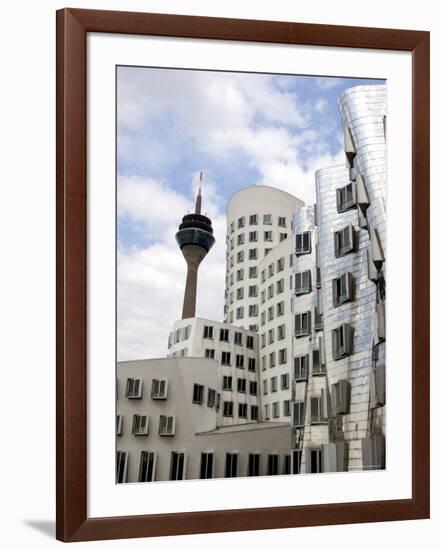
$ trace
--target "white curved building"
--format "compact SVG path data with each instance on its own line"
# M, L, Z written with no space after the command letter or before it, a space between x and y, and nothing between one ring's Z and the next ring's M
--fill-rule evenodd
M224 318L226 322L257 332L259 327L259 287L258 266L266 254L291 234L290 222L293 212L304 205L303 201L282 190L266 186L252 186L240 190L232 195L227 205L227 225L226 280Z

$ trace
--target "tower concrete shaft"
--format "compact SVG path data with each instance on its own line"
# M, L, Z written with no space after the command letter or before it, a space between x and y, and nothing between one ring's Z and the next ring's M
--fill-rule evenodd
M182 319L194 317L196 310L197 280L199 266L215 242L211 221L208 217L200 214L201 210L202 198L201 191L199 188L195 206L195 213L185 215L176 234L176 238L187 264L187 273L182 315Z

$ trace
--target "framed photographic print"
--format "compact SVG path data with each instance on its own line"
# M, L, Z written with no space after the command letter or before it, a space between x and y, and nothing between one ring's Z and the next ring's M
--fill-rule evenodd
M429 518L429 36L427 32L154 14L65 9L57 12L57 539L71 541Z

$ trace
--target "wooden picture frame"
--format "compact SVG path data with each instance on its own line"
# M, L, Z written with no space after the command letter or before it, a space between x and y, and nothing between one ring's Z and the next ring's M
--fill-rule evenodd
M63 541L76 541L309 526L429 518L429 117L429 32L305 24L256 20L242 20L157 14L65 9L57 12L57 368L57 456L56 537ZM87 376L86 207L86 35L91 32L177 37L406 51L412 53L412 295L412 499L196 512L121 517L93 518L87 517L87 440L86 417Z

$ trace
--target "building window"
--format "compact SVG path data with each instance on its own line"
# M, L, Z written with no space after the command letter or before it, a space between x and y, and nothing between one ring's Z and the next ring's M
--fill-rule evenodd
M236 290L236 296L237 300L243 299L244 295L244 291L243 287L241 287Z
M156 455L155 452L149 451L141 451L140 460L140 465L138 479L139 482L150 482L155 481Z
M331 386L331 404L333 415L337 416L349 413L350 405L350 383L346 380L340 380Z
M265 325L266 321L266 313L264 310L261 314L261 325Z
M234 344L237 345L242 346L242 333L240 332L235 332L234 335Z
M269 345L273 343L274 343L274 329L270 329L268 332L268 343Z
M229 329L220 329L220 341L227 342L229 342Z
M258 420L258 406L256 405L251 405L250 409L251 415L251 420Z
M212 408L214 408L216 403L216 390L211 388L208 388L207 407Z
M282 390L286 390L289 389L289 375L286 373L281 375L281 388Z
M233 304L234 300L234 294L235 293L231 292L229 298L230 304Z
M139 415L135 414L134 416L133 414L132 431L132 435L141 435L145 436L148 435L148 426L149 428L148 416L144 415Z
M267 291L268 299L269 299L273 298L274 294L274 286L272 283L270 286L269 284Z
M298 356L294 358L294 379L297 381L302 381L307 380L308 376L308 369L309 355L301 355L303 356Z
M351 225L350 225L334 233L334 245L335 257L339 258L347 254L355 251L356 235L355 228Z
M140 379L129 378L127 379L126 390L126 397L129 399L141 399L142 397L142 380Z
M249 331L253 332L257 332L259 327L258 326L257 324L253 324L249 325ZM256 317L257 315L257 305L256 307Z
M278 475L278 467L279 457L278 455L270 454L269 456L268 454L267 471L267 475Z
M284 325L279 325L277 328L277 336L279 341L284 339L285 337L285 325L283 324Z
M271 225L272 223L272 219L271 214L264 214L263 219L263 224L266 225Z
M249 335L248 334L246 341L246 345L248 349L253 349L254 345L254 337Z
M291 473L291 456L289 455L284 455L283 460L283 474L286 475L290 475Z
M151 398L153 399L162 400L167 399L168 391L168 381L164 379L153 379L151 389Z
M284 303L283 301L276 303L276 310L277 316L280 316L284 314Z
M238 320L243 319L244 311L243 307L240 307L236 309L236 319Z
M236 273L236 279L238 282L243 280L244 276L244 271L243 269L239 269Z
M327 418L326 412L324 409L324 402L321 397L310 397L310 420L311 424L317 424L326 421L326 416Z
M321 473L322 471L322 454L321 449L309 449L309 469L308 473Z
M239 403L238 406L238 414L239 418L246 419L247 419L247 404L241 403Z
M232 376L223 376L223 390L226 391L232 391Z
M263 391L264 395L268 394L268 380L265 379L263 382Z
M323 315L320 311L318 306L314 306L314 330L317 331L323 330Z
M266 356L262 356L262 370L266 370L267 366L267 358Z
M174 436L175 432L176 420L174 416L160 415L159 422L159 436Z
M300 295L308 293L312 291L311 284L311 270L300 272L295 273L295 294Z
M341 213L353 208L356 206L355 187L353 182L350 183L340 188L336 189L336 194L337 212Z
M229 352L222 351L221 354L221 364L224 365L231 365L231 353Z
M250 232L249 233L249 242L257 242L258 238L258 236L257 231L252 231Z
M305 254L309 254L311 251L311 244L310 233L308 230L307 232L299 233L295 235L295 251L296 255Z
M266 300L266 294L265 290L262 290L261 293L261 304L264 304Z
M257 395L257 382L255 381L250 381L249 384L249 391L250 395Z
M213 478L214 454L213 452L201 452L200 473L200 479L209 479Z
M286 227L286 217L278 217L278 226L281 227Z
M354 329L351 325L345 323L337 328L332 330L332 346L333 358L335 361L348 356L352 353Z
M302 451L301 449L295 449L292 451L293 463L293 474L300 474L301 472Z
M226 453L225 470L225 477L228 478L232 478L237 477L238 458L238 454L236 453Z
M283 414L286 418L287 417L291 416L291 401L289 400L284 400L283 403Z
M273 418L279 418L280 414L279 409L279 402L273 402L272 405L272 414Z
M272 231L264 231L264 241L268 242L272 241Z
M257 248L251 248L253 249L249 249L249 259L252 260L256 260L257 258Z
M242 233L237 236L237 245L243 245L244 243L245 237L244 233ZM233 240L232 243L233 245Z
M237 263L240 263L244 261L244 251L242 250L237 253Z
M258 315L258 308L257 304L254 304L249 306L249 317L257 317Z
M279 238L280 242L285 241L283 240L287 239L288 235L287 233L280 233Z
M205 325L204 327L203 338L209 339L213 339L213 326L209 326Z
M234 233L234 222L231 222L230 227L231 234L233 231Z
M245 217L243 216L238 219L238 228L243 228L245 225Z
M258 218L257 214L254 214L249 216L249 225L257 225L258 223Z
M254 358L248 358L248 371L251 372L255 372L256 370L256 359Z
M304 403L303 401L295 402L293 404L293 419L294 425L295 427L299 427L304 426L304 414L305 410Z
M370 374L370 408L375 408L379 406L383 406L386 402L385 383L385 365L377 365L372 367L372 370Z
M321 271L320 267L316 267L316 288L321 288Z
M127 475L128 455L128 451L117 451L116 464L116 483L127 483Z
M238 378L237 381L237 391L240 393L246 393L246 379L242 378Z
M361 440L362 446L362 456L363 470L376 470L385 468L385 440L384 436L381 432L377 432Z
M251 297L257 297L258 294L257 285L251 285L250 287L249 285L249 289L248 296Z
M215 357L215 350L213 349L205 349L205 357L210 359L214 359Z
M122 435L123 423L123 416L121 415L117 415L116 418L116 435Z
M286 364L287 360L287 349L285 348L281 349L280 349L278 353L279 355L279 365Z
M272 277L274 274L274 263L270 263L272 264L269 264L268 269L268 277Z
M224 401L223 406L223 416L226 417L233 417L233 402L229 401Z
M298 314L295 314L295 337L297 338L309 335L311 334L311 312L307 312Z
M282 257L277 260L277 272L284 270L285 263L285 259Z
M202 404L204 399L204 386L199 384L194 384L193 387L193 403L198 404Z
M354 296L354 278L351 272L347 272L339 277L332 280L333 298L333 304L335 308L342 304L353 300Z
M266 335L264 332L261 336L261 348L264 348L266 345Z
M277 378L275 375L273 378L272 376L270 380L271 388L271 392L273 393L277 391Z
M326 366L322 361L321 354L319 349L313 349L312 354L313 363L312 366L312 374L313 376L320 375L325 375L326 373Z
M264 283L266 280L266 271L265 269L261 271L261 283Z
M170 475L169 480L183 480L185 477L185 470L184 472L185 464L185 453L181 452L171 451L170 471Z
M255 453L251 453L249 454L248 465L248 476L259 476L260 474L260 455Z
M278 295L284 291L284 279L279 279L276 284L276 289Z
M269 364L270 368L276 367L275 366L276 363L275 358L275 352L271 352L269 355Z
M249 277L250 279L255 278L257 278L258 274L257 266L253 266L249 267Z

